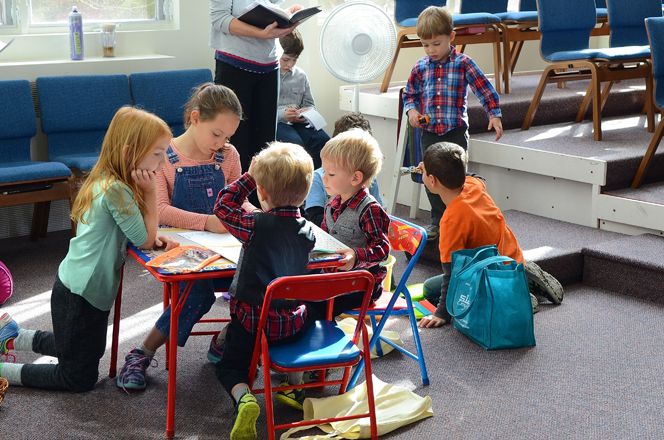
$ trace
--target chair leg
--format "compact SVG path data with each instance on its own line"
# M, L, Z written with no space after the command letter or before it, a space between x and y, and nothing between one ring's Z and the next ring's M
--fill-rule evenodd
M365 366L365 373L369 413L370 423L371 439L378 439L377 424L377 420L375 408L375 399L373 387L372 372L372 368L370 358L371 349L366 349L369 345L368 335L365 327L362 332L363 346L364 347L363 354Z
M592 65L591 70L592 97L593 109L593 137L595 141L602 141L601 122L601 107L602 97L600 89L601 89L601 85L597 69L595 65Z
M500 31L502 36L501 40L498 44L502 46L503 51L502 60L502 73L504 85L504 93L509 95L510 91L510 83L511 67L510 48L509 43L507 38L508 30L506 26L501 26Z
M376 318L374 314L370 315L370 319L372 328L372 333L373 331L374 335L377 328ZM383 355L382 346L380 342L380 337L378 341L376 344L376 353L378 357L384 356Z
M539 83L529 107L523 122L521 129L524 130L528 130L530 127L534 118L540 102L542 96L545 88L548 82L549 77L553 70L553 69L549 67L543 72Z
M649 66L647 75L645 79L646 84L645 111L647 118L647 128L648 132L655 132L655 112L653 100L653 72L651 67Z
M518 41L514 42L511 48L510 63L510 73L513 74L515 70L516 65L520 56L520 54L524 44L524 41Z
M494 42L493 44L494 72L494 78L495 88L498 94L502 94L502 73L501 64L502 66L500 51L500 42Z
M645 176L646 172L664 134L664 118L662 118L659 123L642 160L634 178L631 184L631 188L636 189L640 187Z
M385 73L380 88L380 93L385 93L389 86L397 61L400 50L404 41L408 38L406 34L400 34L399 38L397 42L397 46L391 63Z
M592 83L590 83L586 92L583 99L576 117L575 122L580 123L585 119L591 101L592 93ZM601 95L602 99L600 112L602 112L608 98L611 89L614 82L609 80L605 85Z
M50 208L50 200L45 202L38 202L34 204L32 219L31 232L30 238L34 241L41 237L45 237L48 225L48 220Z
M404 296L406 300L408 308L408 314L411 327L416 348L418 361L420 369L423 385L428 386L429 384L428 372L426 366L421 341L414 310L412 299L409 292L405 291Z
M270 372L270 360L268 356L269 354L267 340L263 335L261 346L261 355L263 366L262 373L263 371L264 392L266 413L268 436L268 440L275 440L275 435L274 406L272 395L272 386Z

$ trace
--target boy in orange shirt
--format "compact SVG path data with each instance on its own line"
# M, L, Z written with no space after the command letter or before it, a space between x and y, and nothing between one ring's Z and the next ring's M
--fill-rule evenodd
M440 222L440 235L439 248L443 274L429 279L424 284L425 297L431 302L438 305L435 314L424 318L420 322L419 327L438 327L450 322L451 318L446 309L446 299L451 270L451 256L454 251L495 244L500 254L514 259L519 263L523 263L528 278L529 288L532 292L558 305L563 299L563 289L560 283L551 275L545 272L534 263L524 261L522 252L514 234L507 224L502 213L488 193L483 180L472 175L467 175L467 154L459 145L447 142L439 142L429 147L424 154L424 161L420 165L425 186L433 193L439 195L447 207ZM531 295L534 311L537 306L537 299Z

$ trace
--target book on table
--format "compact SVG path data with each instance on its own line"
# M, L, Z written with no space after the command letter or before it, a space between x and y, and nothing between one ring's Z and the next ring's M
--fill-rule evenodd
M266 1L258 0L251 3L241 14L238 19L246 23L260 28L264 28L276 21L278 28L287 28L298 24L306 20L321 11L321 7L317 6L302 9L292 14Z

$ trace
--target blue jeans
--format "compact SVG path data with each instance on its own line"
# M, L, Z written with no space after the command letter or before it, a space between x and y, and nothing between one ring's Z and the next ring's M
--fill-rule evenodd
M312 127L308 128L305 124L300 124L296 123L292 125L280 122L277 125L276 139L279 141L292 143L303 146L307 152L311 155L314 163L314 170L321 166L320 152L325 144L330 138L325 131L316 129Z

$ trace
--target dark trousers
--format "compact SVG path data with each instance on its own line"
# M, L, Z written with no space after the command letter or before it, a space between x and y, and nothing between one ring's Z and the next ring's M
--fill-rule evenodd
M303 146L307 152L311 155L314 163L314 169L321 168L321 163L320 152L325 144L330 138L325 131L316 129L312 127L307 128L306 124L296 123L291 125L281 122L277 123L277 133L276 137L279 141L292 143Z
M97 382L99 362L105 351L106 338L109 312L100 310L94 307L79 295L74 294L56 277L51 296L51 308L53 332L37 331L33 340L33 351L39 354L58 357L58 364L26 364L21 371L21 381L23 386L53 390L63 390L81 392L92 390Z
M240 155L242 168L245 172L250 165L252 157L269 143L275 140L277 117L277 108L279 76L278 69L268 73L260 74L243 70L217 60L216 64L215 83L229 87L235 92L242 106L243 118L236 132L231 138L231 142L236 148Z
M459 127L448 132L441 136L424 130L422 132L421 142L423 153L426 152L427 148L438 142L451 142L459 145L466 151L468 147L468 132L466 127ZM438 226L446 207L441 198L436 194L431 193L425 186L426 194L431 205L431 224L437 226Z

